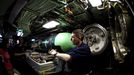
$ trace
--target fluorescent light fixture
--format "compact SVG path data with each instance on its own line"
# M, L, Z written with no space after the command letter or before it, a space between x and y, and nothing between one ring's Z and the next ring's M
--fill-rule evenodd
M102 5L102 0L89 0L89 1L93 7L96 7Z
M55 21L51 21L47 23L42 26L44 28L49 28L47 29L52 28L53 28L60 24L59 22Z

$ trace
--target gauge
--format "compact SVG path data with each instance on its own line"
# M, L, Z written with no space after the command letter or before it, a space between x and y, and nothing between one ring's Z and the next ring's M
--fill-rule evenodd
M100 54L104 51L108 43L108 34L106 29L100 25L98 24L94 24L86 26L83 30L85 36L84 41L86 43L89 45L91 52L91 53L95 55Z

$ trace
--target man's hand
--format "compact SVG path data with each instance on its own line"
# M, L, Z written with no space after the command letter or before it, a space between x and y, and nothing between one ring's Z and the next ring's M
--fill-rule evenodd
M54 56L55 57L56 57L63 60L68 61L71 59L71 55L64 53L60 53L58 52L54 49L53 49L48 52L48 53Z
M53 49L48 52L48 53L52 55L56 55L57 53L58 52L54 49Z

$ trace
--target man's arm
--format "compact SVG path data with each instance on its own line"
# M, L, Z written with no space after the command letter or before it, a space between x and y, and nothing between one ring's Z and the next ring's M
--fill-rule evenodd
M60 59L64 60L65 61L69 61L71 58L72 57L68 54L64 53L56 53L58 54L54 55Z
M53 49L50 51L49 50L49 54L53 55L59 58L60 59L64 60L65 61L69 61L71 58L72 57L68 54L64 53L60 53Z

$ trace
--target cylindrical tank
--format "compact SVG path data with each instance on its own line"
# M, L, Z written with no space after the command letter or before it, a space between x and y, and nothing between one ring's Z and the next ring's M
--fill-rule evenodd
M65 32L62 33L60 33L56 35L55 40L54 42L55 46L60 46L63 51L65 52L69 50L70 50L70 49L75 47L75 44L74 46L71 40L71 33Z

